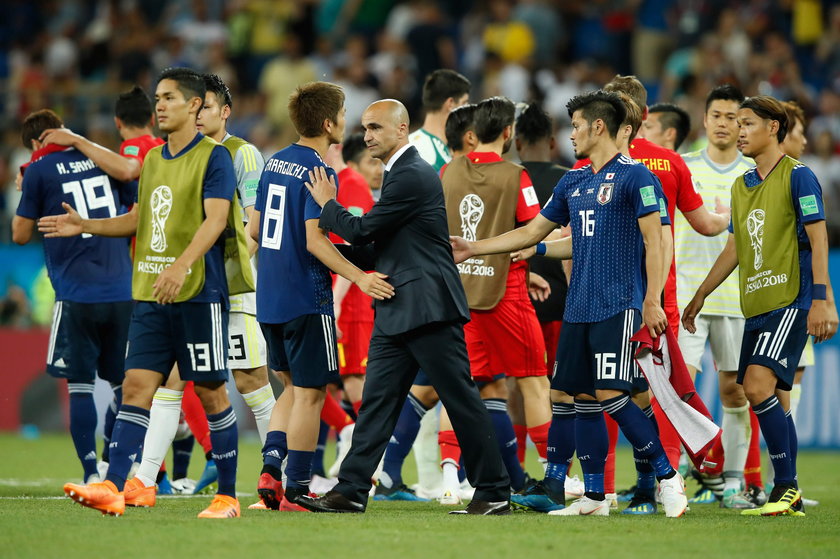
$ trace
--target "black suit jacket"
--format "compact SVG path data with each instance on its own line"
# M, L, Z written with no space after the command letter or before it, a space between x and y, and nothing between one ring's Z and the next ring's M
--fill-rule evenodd
M381 198L368 213L362 216L353 216L334 200L330 200L323 208L320 220L321 228L334 232L355 246L372 244L375 269L389 276L388 281L395 287L395 295L389 300L375 301L375 329L386 335L396 335L433 322L457 321L468 322L469 314L466 298L459 274L453 260L441 182L435 170L421 158L414 147L409 147L394 163L383 182Z

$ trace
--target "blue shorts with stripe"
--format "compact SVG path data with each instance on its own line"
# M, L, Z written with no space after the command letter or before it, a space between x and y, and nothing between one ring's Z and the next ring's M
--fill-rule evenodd
M793 384L794 376L807 340L807 310L791 308L786 308L774 312L764 320L759 328L744 331L737 378L738 384L743 384L744 376L749 365L759 365L771 369L777 377L777 387L783 390L790 390Z
M52 376L74 382L93 383L96 375L113 384L121 384L124 378L125 367L126 345L133 305L132 301L104 303L84 303L65 301L55 301L47 355L47 371Z
M628 392L646 389L646 383L639 372L633 357L637 344L629 340L640 326L641 318L639 311L629 308L603 321L594 323L580 323L564 322L560 335L551 387L552 389L564 391L571 395L584 394L595 396L595 391L608 389Z
M289 371L294 386L305 388L321 388L330 383L338 383L340 379L337 352L335 319L330 316L318 314L306 314L298 317L288 322L280 324L260 323L268 348L268 364L274 371Z
M199 383L226 381L229 375L228 362L228 314L222 303L195 303L187 302L162 305L153 302L137 301L135 306L129 329L129 343L125 366L126 370L141 369L157 371L167 378L174 364L178 365L181 379Z

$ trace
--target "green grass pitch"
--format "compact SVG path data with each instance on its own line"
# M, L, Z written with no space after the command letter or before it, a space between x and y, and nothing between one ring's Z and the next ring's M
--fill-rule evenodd
M808 496L819 500L821 505L807 509L805 518L745 518L714 505L694 505L683 519L666 519L662 513L654 517L626 517L614 512L609 518L567 518L520 512L507 517L452 517L437 503L383 503L371 501L365 515L323 515L245 510L255 499L255 487L260 467L259 446L253 439L241 442L238 483L244 516L233 520L200 520L195 517L210 500L209 496L160 498L153 509L129 509L123 518L106 517L63 498L62 483L79 479L80 470L69 436L51 434L32 441L4 433L0 439L0 558L166 558L243 558L260 557L354 559L534 558L593 557L621 558L746 557L840 557L840 454L808 451L799 454L799 476ZM618 487L627 487L632 481L632 460L627 449L619 450ZM204 461L199 452L195 452L190 477L198 477ZM413 481L413 459L408 459L406 480ZM535 473L540 467L534 462L528 468Z

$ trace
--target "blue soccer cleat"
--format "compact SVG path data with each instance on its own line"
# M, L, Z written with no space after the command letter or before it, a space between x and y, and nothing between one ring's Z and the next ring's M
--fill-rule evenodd
M656 514L657 510L655 499L651 497L634 497L626 508L620 512L623 514L632 515L651 515Z
M194 489L192 494L199 494L206 488L212 484L217 482L218 478L218 472L216 464L212 459L208 459L203 472Z
M164 472L163 475L157 485L157 494L162 495L171 495L175 493L166 472Z
M390 488L386 488L380 484L377 484L375 493L373 498L377 501L404 501L427 502L430 500L418 496L409 488L404 484Z
M512 494L510 499L511 505L517 508L532 510L537 512L546 513L558 510L565 508L565 503L557 501L549 495L541 482L537 482L519 493Z

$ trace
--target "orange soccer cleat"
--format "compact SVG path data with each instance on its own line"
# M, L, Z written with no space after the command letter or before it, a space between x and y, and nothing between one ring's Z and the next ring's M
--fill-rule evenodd
M125 506L142 507L151 507L155 506L157 490L155 486L145 486L136 476L126 482L124 489Z
M235 518L240 517L240 504L236 498L225 495L217 494L214 498L209 507L200 513L197 518Z
M125 510L125 501L123 493L119 492L114 484L108 480L104 482L83 485L68 483L64 485L64 491L67 496L81 505L98 510L104 514L115 516L121 516Z

